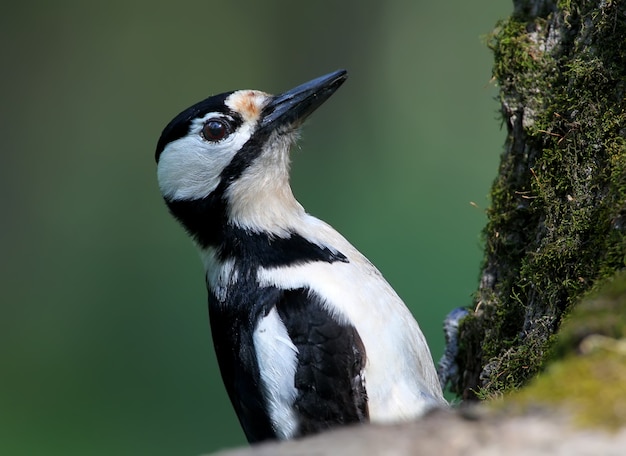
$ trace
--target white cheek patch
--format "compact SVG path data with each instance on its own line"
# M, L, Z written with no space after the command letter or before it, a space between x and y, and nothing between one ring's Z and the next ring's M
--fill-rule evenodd
M239 129L223 140L218 142L205 141L200 134L204 122L210 117L223 117L217 113L209 113L201 119L197 119L193 122L187 135L167 145L160 156L157 172L159 187L164 197L171 200L186 200L200 199L209 195L219 185L221 173L231 161L234 156L251 137L253 130L253 124L245 121Z

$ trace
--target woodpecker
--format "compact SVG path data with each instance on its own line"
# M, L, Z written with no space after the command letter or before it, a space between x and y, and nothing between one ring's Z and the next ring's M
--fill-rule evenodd
M319 432L338 425L363 422L396 422L420 416L431 408L446 405L426 340L407 307L377 269L332 227L307 213L294 197L289 182L290 150L305 119L343 85L348 73L341 69L275 96L256 90L239 90L212 96L179 113L163 130L156 148L158 184L170 213L182 224L198 248L206 273L210 325L214 346L224 385L249 443L272 439L284 440Z

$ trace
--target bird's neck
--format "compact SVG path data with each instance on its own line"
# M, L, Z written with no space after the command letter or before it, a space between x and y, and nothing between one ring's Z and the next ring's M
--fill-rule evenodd
M204 198L195 200L166 200L171 212L193 238L200 248L222 248L224 243L236 241L237 233L262 233L271 237L287 237L301 225L306 215L302 206L297 202L288 184L268 181L264 185L249 187L244 191L237 187L231 188L222 194L211 194Z
M289 185L288 180L277 176L255 181L246 186L240 185L231 187L226 193L227 203L227 218L231 224L251 232L262 232L278 237L285 237L300 223L305 214L303 207L296 200Z
M298 224L305 215L304 209L296 200L292 192L289 181L289 147L291 139L283 137L280 144L265 150L225 189L224 196L227 206L227 218L229 223L253 232L263 232L275 236L284 237Z

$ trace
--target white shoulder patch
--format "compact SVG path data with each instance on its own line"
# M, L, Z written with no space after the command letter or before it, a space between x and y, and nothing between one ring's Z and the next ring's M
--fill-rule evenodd
M294 381L297 365L297 348L290 339L285 326L274 307L265 317L260 319L253 333L253 341L260 373L263 390L268 406L269 415L279 439L288 439L294 436L298 428L298 423L293 407L297 394Z

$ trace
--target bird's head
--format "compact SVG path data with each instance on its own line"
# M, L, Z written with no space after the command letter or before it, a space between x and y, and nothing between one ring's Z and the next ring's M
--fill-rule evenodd
M298 129L309 115L333 94L348 76L346 71L340 70L308 82L279 95L272 95L254 90L239 90L210 97L190 107L179 114L165 127L158 142L155 156L157 162L159 187L171 211L197 239L198 231L210 227L190 226L198 222L196 212L202 210L204 218L220 218L219 223L228 223L252 230L280 231L292 212L302 210L293 197L289 185L289 148L297 137Z

